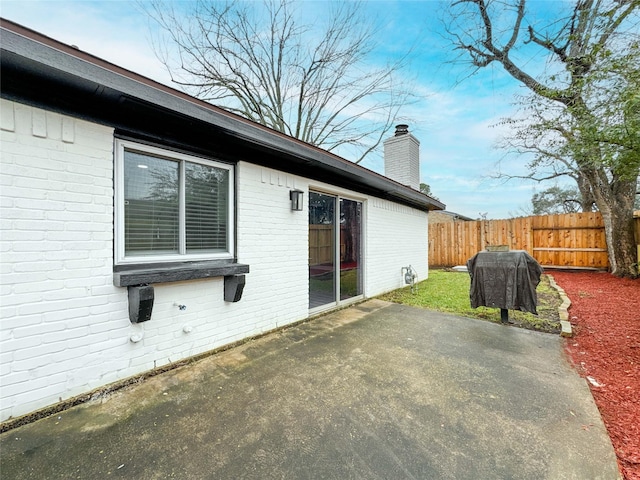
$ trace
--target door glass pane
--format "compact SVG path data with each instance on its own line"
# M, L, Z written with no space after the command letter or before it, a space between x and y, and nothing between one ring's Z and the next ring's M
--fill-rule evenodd
M361 225L362 203L355 201L344 199L340 199L340 301L363 294L362 283L361 252Z
M125 255L152 255L160 253L179 253L179 203L178 195L179 163L135 152L125 151L124 160Z
M336 197L310 192L309 197L309 309L336 302L335 275L335 213Z

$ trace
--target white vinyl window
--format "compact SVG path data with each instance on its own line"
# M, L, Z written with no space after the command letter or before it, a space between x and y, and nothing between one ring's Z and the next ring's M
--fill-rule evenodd
M117 140L116 145L116 237L117 263L157 262L231 258L233 251L233 166L127 141Z

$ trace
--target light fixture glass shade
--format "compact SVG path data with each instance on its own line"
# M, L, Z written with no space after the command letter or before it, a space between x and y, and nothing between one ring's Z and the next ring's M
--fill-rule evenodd
M291 209L293 211L303 211L303 191L295 189L290 191Z

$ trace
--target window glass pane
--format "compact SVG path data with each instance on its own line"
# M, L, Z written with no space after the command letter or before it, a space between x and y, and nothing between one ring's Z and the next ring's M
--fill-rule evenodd
M162 253L179 253L179 200L178 196L179 182L179 163L177 162L125 150L124 160L125 246L125 255L152 255Z
M187 253L206 252L223 252L227 250L228 204L229 174L228 170L200 164L186 163L185 168L185 200L186 246Z

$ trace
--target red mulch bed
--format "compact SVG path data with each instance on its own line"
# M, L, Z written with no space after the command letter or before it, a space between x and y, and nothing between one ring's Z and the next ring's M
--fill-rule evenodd
M640 480L640 280L620 279L607 273L585 272L553 272L556 283L564 289L572 304L569 310L569 319L573 327L574 337L567 339L566 349L578 372L587 379L593 395L612 441L623 477L627 480Z

